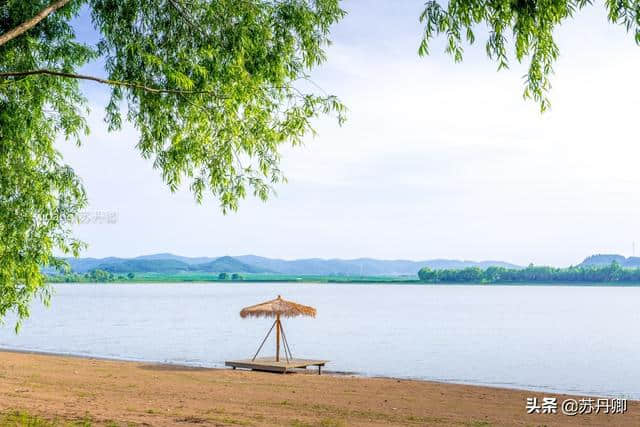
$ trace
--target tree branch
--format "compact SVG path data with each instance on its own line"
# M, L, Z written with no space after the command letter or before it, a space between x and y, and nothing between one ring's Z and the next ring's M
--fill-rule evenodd
M19 36L34 27L49 15L69 3L72 0L59 0L53 2L42 10L32 18L0 36L0 46L1 46L14 38Z
M201 30L194 23L189 15L173 0L169 0L169 3L175 8L186 23L194 29L194 30L199 32Z
M141 83L105 79L93 76L69 73L59 71L44 69L40 69L36 70L32 70L15 72L0 72L0 79L5 79L11 77L25 77L35 75L46 75L92 81L108 85L127 87L138 89L153 93L189 94L208 94L217 95L214 91L204 90L192 90L170 89L160 88L147 86Z

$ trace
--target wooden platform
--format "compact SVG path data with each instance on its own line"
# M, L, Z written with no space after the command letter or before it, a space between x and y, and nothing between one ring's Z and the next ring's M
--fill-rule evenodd
M229 366L234 369L239 368L255 370L285 373L294 369L301 368L306 368L309 366L317 366L319 376L321 373L321 368L329 361L325 360L293 359L288 360L281 358L277 363L274 357L268 357L266 358L257 358L254 360L249 359L243 360L226 361L224 366Z

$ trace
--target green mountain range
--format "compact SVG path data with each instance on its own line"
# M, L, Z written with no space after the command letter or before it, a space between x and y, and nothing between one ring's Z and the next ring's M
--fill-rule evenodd
M517 265L498 261L483 261L479 262L441 259L421 261L397 260L381 260L365 258L347 260L337 259L321 259L317 258L293 260L272 259L253 255L212 257L187 257L165 253L129 258L71 258L67 260L75 273L84 273L98 269L114 273L182 273L186 272L270 273L293 275L377 276L416 276L420 269L427 266L433 269L476 267L484 268L494 266L509 268L521 268Z
M640 257L625 257L621 255L613 254L598 254L587 257L579 266L605 266L609 265L613 262L617 262L621 267L628 268L640 268Z
M130 258L109 257L105 258L71 258L67 260L70 264L73 272L82 274L98 269L116 274L131 273L161 273L166 274L193 273L266 273L303 276L308 275L339 276L416 276L418 271L425 266L433 270L452 270L470 267L478 267L483 269L494 266L520 270L522 266L500 261L468 261L444 259L436 259L421 261L399 260L381 260L368 258L350 259L323 259L317 258L290 260L268 258L253 255L210 257L188 257L165 253L160 253ZM598 254L587 257L577 266L607 266L614 262L625 268L640 268L640 257L626 257L615 254Z

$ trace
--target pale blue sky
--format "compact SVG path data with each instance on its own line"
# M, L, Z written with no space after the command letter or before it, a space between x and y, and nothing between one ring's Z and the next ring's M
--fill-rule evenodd
M519 263L569 265L592 253L614 252L631 255L632 240L640 241L640 181L637 113L640 102L640 50L622 28L607 24L605 11L599 5L584 11L557 32L561 55L553 79L552 110L540 116L535 104L521 100L523 67L514 63L511 70L499 72L485 56L482 36L476 46L467 49L464 63L455 65L436 42L431 57L417 57L421 29L418 19L423 1L361 1L345 1L348 16L334 28L327 63L313 73L313 79L328 92L339 95L349 108L348 122L340 129L334 121L320 120L317 124L319 135L302 147L284 150L283 168L290 182L277 188L278 196L265 203L249 198L242 203L239 212L222 216L214 199L198 206L186 190L171 195L152 166L135 151L136 131L130 128L108 135L102 121L109 88L91 83L83 84L94 110L90 117L92 133L80 149L61 142L66 159L84 179L93 210L117 211L118 224L77 225L76 234L90 245L84 256L134 256L157 252L171 252L186 255L256 254L284 258L320 257L418 259L440 258L497 259ZM94 38L84 15L76 21L84 39ZM100 63L87 67L87 71L100 73Z

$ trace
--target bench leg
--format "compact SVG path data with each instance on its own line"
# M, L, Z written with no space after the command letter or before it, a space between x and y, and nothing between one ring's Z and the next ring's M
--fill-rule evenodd
M321 375L321 365L318 365L318 375Z

